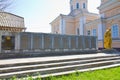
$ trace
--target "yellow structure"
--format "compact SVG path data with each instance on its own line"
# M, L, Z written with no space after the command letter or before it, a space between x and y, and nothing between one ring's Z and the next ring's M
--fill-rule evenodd
M70 0L70 8L71 10L69 14L67 15L60 14L59 16L50 23L51 25L51 32L55 34L65 34L76 35L80 35L97 36L98 38L98 47L101 48L99 49L104 48L104 34L106 30L108 27L111 28L112 44L111 44L113 48L120 49L120 18L120 0L101 0L101 5L98 7L100 14L97 14L88 12L88 8L87 7L88 1L86 0Z
M111 31L111 29L107 29L106 33L105 31L104 40L104 48L107 49L111 49L112 47L111 43L112 44Z
M84 27L85 25L83 24L88 23L89 23L89 22L99 18L99 15L97 14L88 12L88 8L87 5L88 7L87 3L88 4L87 0L70 0L71 12L67 15L60 14L57 18L50 23L52 27L52 33L65 34L77 35L81 35L86 34L85 31L85 27Z

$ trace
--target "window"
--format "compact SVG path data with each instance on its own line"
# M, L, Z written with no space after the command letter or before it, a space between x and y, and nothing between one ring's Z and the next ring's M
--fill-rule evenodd
M76 6L77 9L79 9L79 3L77 3Z
M77 35L79 35L79 28L77 28Z
M88 36L90 36L90 30L88 30L87 33Z
M85 3L83 3L83 7L85 10L86 6Z
M93 29L92 33L94 37L95 35L96 37L96 29Z
M117 24L114 24L112 27L112 38L116 38L119 37L119 28Z

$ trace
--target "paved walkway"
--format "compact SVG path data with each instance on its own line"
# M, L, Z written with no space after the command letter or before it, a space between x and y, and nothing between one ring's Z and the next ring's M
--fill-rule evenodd
M32 58L26 58L12 59L8 59L0 60L0 65L8 64L9 65L10 64L21 63L34 62L40 61L38 62L42 61L40 62L44 61L57 60L69 59L76 58L83 58L94 57L105 56L116 55L118 54L108 54L102 53L98 53L96 54L87 54L75 55L71 55L61 56L57 56L43 57L38 57L34 58L36 57Z

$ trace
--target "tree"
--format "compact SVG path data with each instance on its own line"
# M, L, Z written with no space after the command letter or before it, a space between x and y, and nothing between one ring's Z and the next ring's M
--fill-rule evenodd
M3 11L11 5L13 0L0 0L0 11Z

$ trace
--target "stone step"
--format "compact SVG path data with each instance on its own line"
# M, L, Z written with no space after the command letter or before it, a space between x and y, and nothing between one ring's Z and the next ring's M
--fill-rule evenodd
M109 61L95 62L91 63L81 64L72 65L57 67L49 68L41 69L37 69L40 71L41 75L54 73L59 72L69 71L73 70L77 71L76 70L89 68L102 66L107 65L115 64L120 63L120 60L111 60L113 61Z
M112 57L120 56L120 55L109 55L107 56L101 56L93 57L89 57L83 58L85 57L81 58L68 58L58 59L60 58L56 59L50 60L49 59L45 61L38 60L32 61L22 61L20 58L21 61L18 62L14 61L13 63L1 64L0 63L0 68L11 67L25 65L31 65L42 64L55 63L63 62L72 61L82 60L86 60L87 58L87 60L92 59L102 58L106 58L109 57L107 58ZM63 57L64 57L64 56L63 55ZM27 59L27 58L26 57L26 59Z
M33 79L40 77L44 78L50 76L57 76L70 74L75 73L77 71L74 70L70 70L72 71L67 71L55 73L48 74L42 75L32 76L32 78L35 78ZM120 66L120 64L113 64L111 65L104 66L96 67L92 68L82 69L77 70L78 73L79 72L91 71L96 70L105 69L109 68L116 67ZM23 78L25 80L26 78L27 77ZM19 78L18 77L18 79L19 79Z
M61 72L70 71L84 69L91 68L103 66L111 65L120 63L120 60L111 60L109 61L105 61L95 62L83 64L79 64L66 66L55 67L49 68L39 69L31 70L21 71L8 73L0 74L0 78L8 78L15 75L19 77L25 77L27 73L28 74L31 75L32 73L33 76L37 74L33 74L39 72L42 74L40 75L48 75L49 74Z
M116 60L120 59L120 56L116 57L108 57L110 58L106 57L108 58L102 58L92 59L88 60L90 59L86 60L79 60L73 61L59 62L58 64L58 62L43 64L45 63L41 64L29 65L16 66L10 67L0 68L0 73L6 73L19 71L30 70L38 69L45 68L57 67L62 66L74 65L78 64L89 63L96 62L105 61L112 60Z

